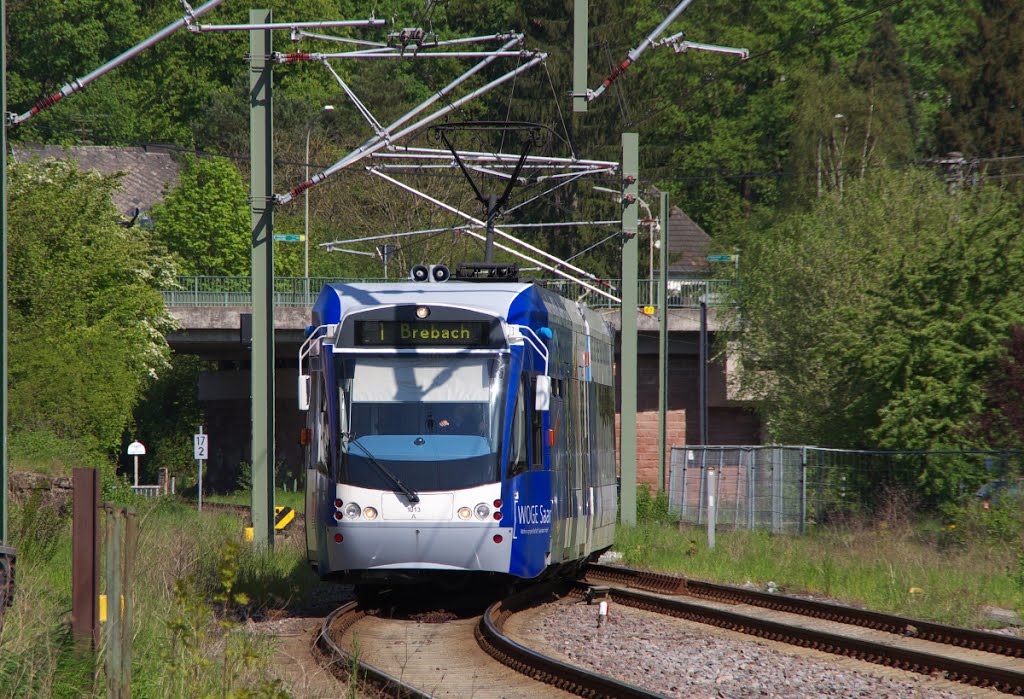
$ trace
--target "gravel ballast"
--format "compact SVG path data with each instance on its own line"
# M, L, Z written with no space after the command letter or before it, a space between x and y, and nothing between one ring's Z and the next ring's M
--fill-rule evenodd
M612 605L603 623L598 627L598 605L574 604L548 605L517 624L516 635L531 640L529 646L559 654L574 664L669 696L692 698L761 698L860 697L876 699L952 699L966 696L998 696L975 688L953 689L951 682L871 666L846 658L793 648L792 653L775 649L782 644L742 638L737 634L633 609Z

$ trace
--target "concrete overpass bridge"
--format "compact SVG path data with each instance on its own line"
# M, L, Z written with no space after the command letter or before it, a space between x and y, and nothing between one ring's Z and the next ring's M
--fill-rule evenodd
M211 442L210 477L232 478L241 462L251 462L250 359L242 325L251 310L250 277L179 277L178 288L163 291L164 300L181 327L167 337L175 352L196 355L215 364L216 369L200 376L199 398L205 405ZM668 300L669 362L669 444L695 443L685 436L698 434L698 383L701 300L708 302L707 330L711 337L721 329L735 283L731 280L681 279L669 280ZM303 417L296 408L297 356L310 315L311 304L322 285L330 281L379 282L383 279L354 280L275 278L276 451L278 472L298 474L301 458L297 440ZM658 319L637 308L638 346L638 453L642 480L645 476L642 464L653 460L656 481L657 455L656 446L658 397ZM710 361L708 369L709 442L714 443L758 443L759 425L729 391L727 361ZM581 299L599 311L617 332L620 324L620 308L599 295ZM657 288L647 280L639 281L640 302L656 300Z

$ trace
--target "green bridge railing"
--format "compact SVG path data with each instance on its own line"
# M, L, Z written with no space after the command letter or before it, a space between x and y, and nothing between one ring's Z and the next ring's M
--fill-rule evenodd
M167 307L196 306L251 306L251 277L193 276L178 276L176 288L161 290ZM710 306L725 306L734 304L737 282L729 279L682 278L667 281L667 305L671 308L699 308L702 299ZM274 277L274 306L310 306L326 283L385 283L389 281L379 278L331 278ZM567 280L546 281L548 287L594 308L611 307L619 305L603 296ZM658 280L643 279L638 281L639 306L658 305ZM620 280L605 280L612 286L611 293L619 295ZM404 277L389 282L407 282Z

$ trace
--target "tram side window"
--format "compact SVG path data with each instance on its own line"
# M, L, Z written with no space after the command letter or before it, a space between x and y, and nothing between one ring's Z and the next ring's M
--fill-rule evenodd
M527 471L528 466L525 403L524 397L525 391L524 384L521 384L518 391L511 429L510 448L508 462L508 478Z
M329 395L325 386L321 386L319 392L320 396L317 423L316 448L315 460L317 469L321 471L324 475L328 475L330 467L330 450L331 442L327 401Z

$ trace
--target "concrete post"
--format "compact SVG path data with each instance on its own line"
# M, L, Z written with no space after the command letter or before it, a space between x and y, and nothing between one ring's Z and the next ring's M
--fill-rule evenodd
M714 467L708 467L707 472L707 538L709 550L714 550L715 546L716 523L717 517L716 488L716 473Z
M108 697L118 699L122 698L122 661L121 584L122 522L121 511L107 503L104 508L107 517L104 547L106 556L107 644L106 676Z

